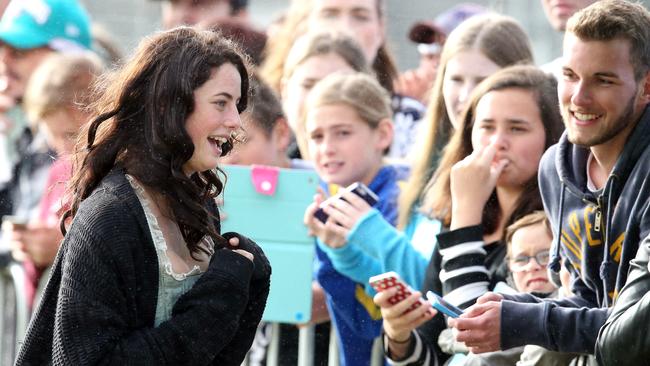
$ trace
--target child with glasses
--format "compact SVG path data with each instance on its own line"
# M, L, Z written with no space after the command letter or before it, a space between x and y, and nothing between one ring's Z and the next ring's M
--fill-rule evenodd
M514 286L518 292L549 294L556 290L555 286L549 279L547 269L549 261L549 252L552 240L552 233L548 225L548 221L543 211L536 211L519 219L507 228L506 235L508 266Z

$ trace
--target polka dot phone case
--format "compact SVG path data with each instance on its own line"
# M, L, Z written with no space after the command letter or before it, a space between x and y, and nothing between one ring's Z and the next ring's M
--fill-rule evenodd
M400 302L412 294L414 291L411 287L402 280L396 272L391 271L370 278L369 281L370 285L378 292L384 291L390 288L397 287L398 289L397 293L388 300L393 305ZM406 311L410 311L422 305L430 305L425 299L421 298Z

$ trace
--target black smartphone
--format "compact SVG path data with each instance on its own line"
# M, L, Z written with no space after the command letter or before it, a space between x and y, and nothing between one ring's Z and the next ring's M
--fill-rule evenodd
M364 184L360 182L355 182L347 187L337 194L329 198L321 203L319 209L313 215L322 222L324 223L328 220L328 215L324 212L323 207L329 204L332 200L339 199L345 199L341 196L348 192L352 192L366 201L370 206L374 206L379 200L378 196Z

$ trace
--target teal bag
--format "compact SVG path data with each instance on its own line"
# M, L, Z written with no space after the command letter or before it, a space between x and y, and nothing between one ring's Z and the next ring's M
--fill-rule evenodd
M263 320L270 322L293 323L302 323L310 321L312 296L311 285L313 276L315 244L314 238L309 236L303 218L306 207L312 202L319 183L317 174L311 170L285 169L260 166L222 166L227 178L223 196L223 204L221 208L227 217L221 224L223 232L235 231L252 239L263 249L272 267L271 286Z

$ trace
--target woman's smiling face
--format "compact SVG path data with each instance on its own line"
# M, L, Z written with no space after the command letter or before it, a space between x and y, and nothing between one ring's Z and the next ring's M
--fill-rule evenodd
M187 119L185 127L187 132L191 139L194 146L194 151L191 157L183 166L183 171L187 175L216 168L222 153L222 145L241 124L237 105L241 97L241 77L234 65L227 63L212 70L210 78L194 91L194 109Z

